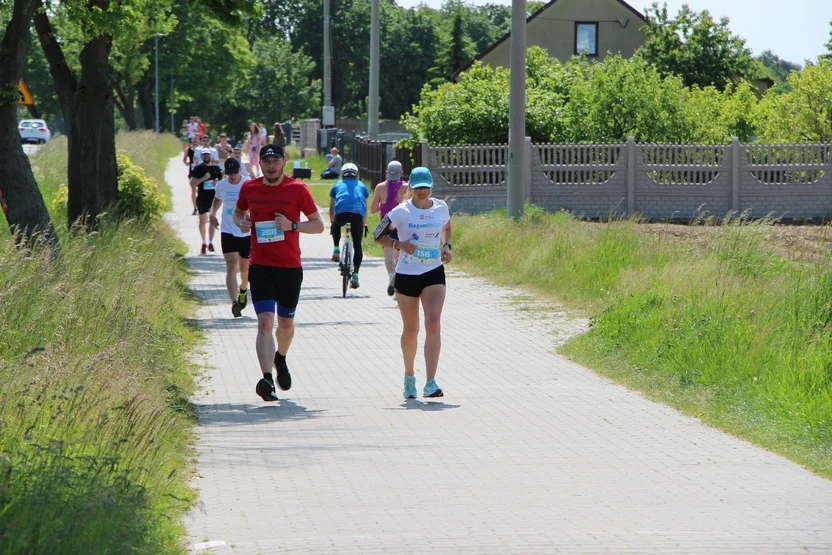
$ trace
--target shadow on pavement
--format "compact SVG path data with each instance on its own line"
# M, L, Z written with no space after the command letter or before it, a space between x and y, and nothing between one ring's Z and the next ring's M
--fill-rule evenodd
M189 290L194 294L197 295L204 300L215 300L219 297L224 298L230 306L232 301L228 300L228 295L224 282L222 285L193 287Z
M220 265L225 266L225 260L221 252L217 252L205 255L197 254L190 255L186 257L194 266L207 265Z
M303 268L306 270L323 269L331 269L334 273L338 273L339 270L338 263L327 259L316 258L308 259L304 258L303 263ZM375 267L383 265L383 260L372 258L364 258L361 264L362 268L367 267Z
M386 410L419 410L429 412L440 411L450 409L460 408L462 405L453 404L449 404L439 401L421 401L417 399L408 399L402 403L399 407L391 407Z
M241 318L232 318L229 302L228 318L220 318L190 319L186 320L186 324L191 327L200 330L223 329L244 329L248 328L257 329L257 319L246 315Z
M334 291L331 295L304 295L302 292L300 299L301 302L305 300L309 301L316 300L341 299L345 300L350 299L368 299L372 297L369 295L361 295L349 294L344 298L339 290L336 294Z
M345 321L336 321L314 322L295 322L295 327L307 327L330 326L352 326L356 325L365 326L377 326L383 324L380 322L367 321L363 322L348 320Z
M305 420L322 416L327 410L311 410L288 399L283 399L274 403L264 404L233 403L227 404L192 404L193 408L197 415L199 426L210 426L247 425L257 423L299 420ZM253 384L250 393L255 396Z

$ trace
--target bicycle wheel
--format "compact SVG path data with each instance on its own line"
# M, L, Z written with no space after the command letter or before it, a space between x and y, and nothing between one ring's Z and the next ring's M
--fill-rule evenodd
M343 250L344 262L342 268L342 297L345 298L348 289L352 271L352 246L349 241L345 241Z

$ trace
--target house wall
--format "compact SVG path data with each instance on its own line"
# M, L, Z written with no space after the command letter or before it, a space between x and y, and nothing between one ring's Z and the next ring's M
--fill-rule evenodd
M527 45L540 47L546 50L550 56L565 62L574 54L575 38L575 21L588 22L599 21L598 30L598 43L599 59L603 59L609 51L614 54L619 53L626 57L630 57L638 47L644 44L645 36L639 29L645 24L639 17L616 0L556 0L543 12L527 23ZM510 67L510 47L511 41L509 37L488 53L480 60L491 67ZM626 26L622 29L617 20L621 20Z

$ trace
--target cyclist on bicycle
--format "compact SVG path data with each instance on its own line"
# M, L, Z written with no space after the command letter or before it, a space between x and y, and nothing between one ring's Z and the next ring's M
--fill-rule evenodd
M332 260L337 263L340 258L340 251L341 227L350 222L352 240L354 247L354 272L351 278L350 286L354 289L359 287L359 269L363 259L362 236L362 228L365 237L367 233L366 222L367 200L369 196L369 192L366 186L357 179L358 169L354 163L347 163L342 168L342 179L336 182L331 189L329 195L331 199L329 211L334 248Z

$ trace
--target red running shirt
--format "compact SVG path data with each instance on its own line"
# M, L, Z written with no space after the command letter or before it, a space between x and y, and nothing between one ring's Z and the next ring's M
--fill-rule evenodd
M242 211L250 211L250 218L252 222L250 262L257 265L288 268L298 268L302 266L299 238L299 232L277 230L273 220L278 212L292 221L299 222L301 213L308 217L317 212L318 208L306 184L285 176L279 185L265 185L263 177L246 181L241 187L236 207Z

